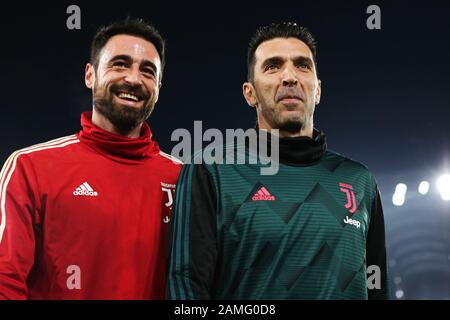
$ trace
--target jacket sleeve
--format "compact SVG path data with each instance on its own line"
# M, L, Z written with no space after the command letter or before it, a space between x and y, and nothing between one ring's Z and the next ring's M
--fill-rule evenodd
M32 191L34 184L31 177L27 173L23 162L20 155L16 152L8 159L4 165L0 175L0 299L27 299L28 294L27 279L34 262L35 252L34 215L36 208L35 203L36 195L35 191Z
M384 218L380 194L378 189L376 186L376 195L373 202L372 207L369 228L366 245L366 255L367 267L374 266L379 268L380 272L380 288L370 288L368 285L368 300L381 300L389 298L387 263L385 240L385 231ZM367 275L369 276L375 272L373 271Z
M167 298L175 300L204 299L212 299L211 290L213 281L217 255L216 197L212 178L208 170L201 165L184 165L178 180L174 205L174 209L170 235L167 292Z

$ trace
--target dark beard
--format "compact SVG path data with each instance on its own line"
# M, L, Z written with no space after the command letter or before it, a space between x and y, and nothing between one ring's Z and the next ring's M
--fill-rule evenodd
M119 104L114 101L114 94L111 92L118 92L118 88L124 88L124 86L112 85L107 93L102 96L94 95L93 100L94 109L111 122L119 134L126 135L147 119L150 115L153 109L152 104L146 105L139 109Z
M299 121L286 121L286 122L279 124L278 128L280 132L281 131L293 134L298 133L302 130L303 126L303 123Z
M306 122L304 121L307 119L293 119L281 120L277 114L276 115L274 111L263 111L263 114L266 119L268 119L268 122L272 129L277 129L281 132L285 132L289 134L296 134L300 132L304 127Z

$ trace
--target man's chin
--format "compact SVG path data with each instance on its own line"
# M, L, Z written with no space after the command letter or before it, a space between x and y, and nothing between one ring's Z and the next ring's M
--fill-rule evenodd
M287 124L283 124L279 129L279 131L285 132L289 133L294 134L300 133L302 129L302 125L298 123L285 123Z
M132 107L124 105L118 106L116 104L115 109L114 116L116 119L116 121L121 121L126 123L138 125L140 123L144 121L149 117L149 113L146 112L143 107L137 109L137 108Z
M288 119L283 119L285 120L279 122L278 127L279 131L284 131L290 133L297 133L301 131L303 127L304 123L304 121L298 116L294 116L296 117L291 117Z
M112 104L112 109L114 113L123 115L125 117L142 118L146 118L142 120L146 120L151 112L153 108L148 105L146 105L147 101L142 101L137 104L133 104L125 103L118 101L114 101Z
M103 100L94 101L94 108L107 119L116 126L123 127L132 127L145 120L145 113L143 107L137 108L116 102L117 101L111 102L113 101L108 102Z
M117 113L124 114L142 114L143 112L143 106L139 106L141 107L126 105L128 104L115 103L114 108Z

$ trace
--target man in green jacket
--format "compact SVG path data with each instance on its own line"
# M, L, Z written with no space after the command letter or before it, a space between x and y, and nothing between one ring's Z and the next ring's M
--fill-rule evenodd
M188 164L183 167L178 183L172 220L167 292L169 299L387 299L387 273L384 222L381 200L375 179L364 165L328 150L324 133L313 127L314 108L320 102L321 86L316 67L316 43L310 32L294 23L280 23L260 28L250 42L248 56L248 81L243 86L243 93L248 104L256 109L259 137L264 132L279 135L279 171L272 175L260 175L261 164ZM251 148L245 147L244 154L252 153Z

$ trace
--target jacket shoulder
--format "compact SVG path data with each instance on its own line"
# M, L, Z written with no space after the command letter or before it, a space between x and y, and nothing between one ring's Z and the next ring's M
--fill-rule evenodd
M322 165L326 167L331 171L341 170L341 174L351 176L365 177L364 180L369 182L372 187L376 186L376 180L373 174L366 165L360 162L348 157L333 151L327 150L323 160Z
M160 171L161 176L172 181L175 183L181 170L183 163L182 161L175 157L162 151L158 151L160 152L157 155L157 166Z
M365 171L370 174L368 167L364 164L351 158L330 150L327 150L325 154L324 159L326 161L338 163L343 164L345 163L346 166L350 166L352 169L357 170Z
M60 153L66 151L67 149L80 142L76 135L71 135L63 137L45 142L29 146L15 151L10 155L9 159L22 159L25 157L32 159L42 156L48 155L52 155Z
M158 156L158 157L163 163L168 165L171 166L178 166L176 167L183 165L183 162L179 159L173 156L162 151L159 151Z

